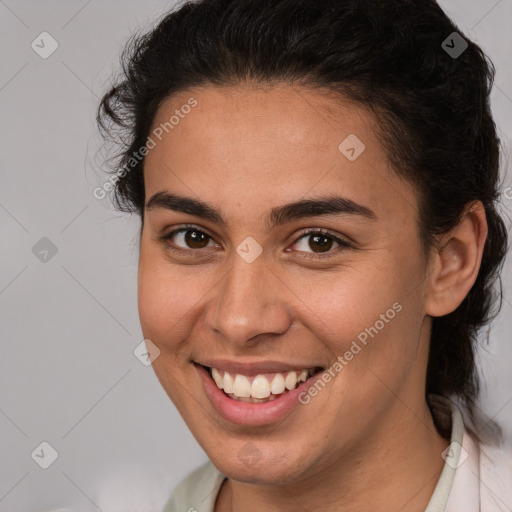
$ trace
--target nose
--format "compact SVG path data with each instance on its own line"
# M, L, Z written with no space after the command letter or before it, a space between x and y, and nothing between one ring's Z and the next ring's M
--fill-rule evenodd
M252 346L269 337L285 333L290 326L293 320L290 297L291 293L280 278L276 269L270 267L262 253L255 261L248 263L237 254L234 254L231 268L215 288L216 294L209 304L206 314L206 325L225 341L238 346Z

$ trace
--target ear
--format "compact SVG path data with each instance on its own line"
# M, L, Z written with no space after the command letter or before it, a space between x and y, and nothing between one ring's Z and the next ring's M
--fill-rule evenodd
M481 201L473 201L467 205L459 224L449 232L443 235L439 243L431 253L430 260L430 273L428 277L429 286L427 288L426 313L433 317L443 316L452 312L460 305L467 295L475 282L480 268L483 251L488 231L485 209Z

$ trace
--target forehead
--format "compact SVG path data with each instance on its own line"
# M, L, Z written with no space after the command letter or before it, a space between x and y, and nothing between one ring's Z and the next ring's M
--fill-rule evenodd
M189 113L181 116L180 122L169 130L175 137L168 137L170 145L185 137L206 149L210 142L222 143L222 148L235 148L234 143L247 143L246 151L261 149L268 150L272 144L276 148L288 145L297 152L297 145L323 147L338 147L340 135L349 130L362 134L369 143L373 143L373 133L367 133L375 123L368 110L344 97L323 89L312 90L308 88L283 84L268 86L252 84L228 87L199 87L187 90L166 99L160 106L153 122L153 129L166 123L172 115L183 109L193 99L198 103ZM166 132L163 137L171 134Z
M414 189L395 174L378 136L376 119L366 108L322 91L289 85L263 86L251 85L231 87L199 87L183 91L165 100L158 109L151 131L167 126L146 157L145 170L146 198L165 189L202 197L225 206L250 202L255 205L282 204L284 199L296 200L311 193L325 194L337 192L351 199L372 204L372 209L388 211L415 207ZM172 127L169 121L174 116ZM184 107L196 103L192 108Z

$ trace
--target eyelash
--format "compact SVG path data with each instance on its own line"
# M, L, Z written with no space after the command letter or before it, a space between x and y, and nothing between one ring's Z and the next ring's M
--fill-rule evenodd
M293 242L293 246L302 239L308 236L319 235L326 235L341 246L322 254L316 253L305 253L306 255L300 256L305 259L323 259L331 257L339 252L335 249L353 249L354 247L346 241L336 236L329 231L323 228L319 228L317 229L307 229L301 232L298 238ZM208 236L210 240L214 239L207 232L195 225L188 224L184 225L164 235L159 239L165 244L166 248L176 253L185 254L196 253L202 249L186 249L173 246L167 243L176 234L182 232L186 232L190 230L195 230ZM305 251L297 251L301 253Z

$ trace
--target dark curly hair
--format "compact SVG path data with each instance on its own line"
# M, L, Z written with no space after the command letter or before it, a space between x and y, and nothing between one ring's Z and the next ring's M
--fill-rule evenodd
M467 204L475 199L483 202L489 228L481 266L476 282L460 306L451 314L433 319L425 392L458 398L474 424L479 386L475 357L478 330L493 319L501 307L502 291L493 289L507 250L507 229L497 210L500 193L499 173L500 145L490 110L489 97L495 73L493 65L478 46L469 40L434 0L201 0L183 4L163 17L153 29L131 37L121 56L122 74L102 99L97 118L102 136L121 144L122 151L111 160L113 175L108 188L114 188L114 202L121 211L137 212L144 222L144 202L143 157L133 163L132 155L145 145L158 107L169 96L196 86L230 86L254 81L261 84L285 83L326 90L362 104L378 115L378 130L396 172L418 186L420 213L419 230L426 252L435 242L436 236L445 233L457 225ZM442 45L447 39L453 47L453 31L462 36L469 45L460 56L449 54Z

